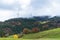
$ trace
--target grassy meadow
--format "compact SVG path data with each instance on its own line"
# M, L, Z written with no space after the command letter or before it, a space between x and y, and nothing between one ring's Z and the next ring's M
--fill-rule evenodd
M46 38L60 38L60 28L56 28L56 29L49 30L47 31L39 32L37 33L24 35L22 38L27 39L35 39Z

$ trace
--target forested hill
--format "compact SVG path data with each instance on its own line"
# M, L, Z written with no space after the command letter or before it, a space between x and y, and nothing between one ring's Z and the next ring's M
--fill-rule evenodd
M60 17L58 16L52 17L46 16L42 16L38 17L40 16L36 17L35 16L31 18L14 18L7 20L4 22L0 22L0 36L2 36L6 34L12 35L13 34L18 34L22 32L25 33L35 33L36 32L48 30L60 27Z

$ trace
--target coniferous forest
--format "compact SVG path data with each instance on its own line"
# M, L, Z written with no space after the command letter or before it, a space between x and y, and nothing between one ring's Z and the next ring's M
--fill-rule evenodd
M0 21L0 37L4 37L3 36L7 37L11 35L17 34L21 35L22 38L22 34L24 36L23 34L30 34L40 32L47 30L55 29L56 28L60 28L60 16L56 16L52 17L48 16L33 16L35 17L27 18L14 18L7 20L6 20L3 22Z

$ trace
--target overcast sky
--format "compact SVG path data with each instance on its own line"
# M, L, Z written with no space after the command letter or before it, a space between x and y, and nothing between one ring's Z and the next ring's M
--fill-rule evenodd
M19 11L19 17L25 17L38 16L49 15L53 16L58 15L60 15L60 0L0 0L0 21L3 21L11 18L15 18L18 17L18 13L17 15L18 11ZM19 9L20 10L18 10L18 9Z

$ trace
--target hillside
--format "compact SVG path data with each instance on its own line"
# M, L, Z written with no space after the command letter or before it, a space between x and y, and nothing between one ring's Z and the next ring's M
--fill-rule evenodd
M37 33L24 35L22 38L25 39L34 39L45 38L60 38L60 28L56 28L56 29L49 30L47 31L39 32Z
M50 18L52 17L44 16L40 16L42 17L38 17L26 18L14 18L3 21L5 22L0 22L0 37L4 37L2 36L7 37L11 35L18 34L23 34L21 35L26 34L35 33L31 35L33 35L38 32L41 32L46 30L50 30L51 28L51 30L56 28L60 28L60 17L57 17L57 16ZM8 34L8 35L7 36L7 34ZM39 38L40 38L40 37L39 36Z

